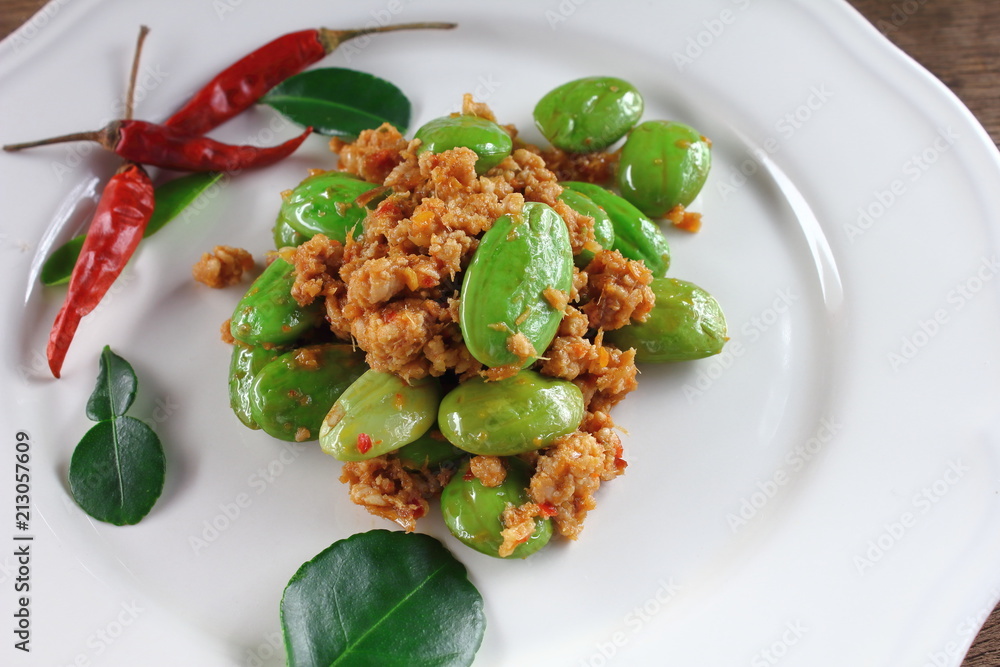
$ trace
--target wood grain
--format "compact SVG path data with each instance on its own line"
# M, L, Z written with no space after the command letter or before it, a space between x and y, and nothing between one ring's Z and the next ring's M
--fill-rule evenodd
M849 0L851 4L892 41L939 78L957 94L984 126L996 145L1000 143L1000 3L990 0ZM1000 605L991 614L969 651L961 667L993 667L1000 664ZM30 18L44 3L39 0L0 0L0 38L4 37Z

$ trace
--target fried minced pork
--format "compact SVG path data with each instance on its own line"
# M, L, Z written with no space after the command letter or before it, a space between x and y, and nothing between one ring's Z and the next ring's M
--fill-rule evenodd
M609 481L624 473L627 463L623 458L623 449L621 439L615 431L615 425L608 413L600 411L587 412L581 425L580 430L591 434L604 451L604 463L601 475L602 481Z
M702 223L702 214L700 213L686 211L684 206L678 204L667 212L664 217L672 223L677 228L688 232L695 233L700 230Z
M350 497L353 502L364 507L371 513L396 522L408 532L415 530L416 521L427 513L429 506L427 499L436 495L447 481L448 473L444 471L438 475L405 469L397 458L390 456L383 456L363 461L345 463L339 480L350 485Z
M498 555L503 558L510 556L519 545L527 541L536 528L535 517L542 513L538 505L533 502L529 502L518 506L508 503L501 516L501 520L503 527L501 534L503 541L498 550Z
M199 260L192 268L192 274L195 280L213 288L221 288L237 284L242 280L244 273L253 270L255 264L251 253L241 248L221 245L215 247L211 253L204 253Z
M557 335L547 350L540 370L543 374L572 381L582 390L587 410L607 412L637 387L635 358L635 349L621 350L613 346L603 344L603 334L598 334L593 341L581 335Z
M596 254L585 269L575 267L569 292L547 288L544 298L563 315L557 335L534 367L540 373L574 382L583 391L586 412L578 430L559 438L548 448L520 456L533 468L528 502L504 510L501 555L508 555L531 535L537 517L552 517L561 535L576 540L600 483L622 474L627 466L609 409L637 386L634 352L603 344L603 331L644 319L653 305L651 274L642 264L596 247L592 219L576 212L560 200L560 179L606 182L618 156L604 153L573 157L556 150L543 151L517 140L514 126L503 127L516 140L513 153L484 175L475 174L476 153L466 148L418 155L419 140L407 140L389 125L363 132L356 142L330 141L341 168L389 191L368 215L361 236L340 242L318 235L295 252L296 280L293 294L302 305L322 298L332 333L365 351L370 367L408 379L456 373L460 381L481 373L492 381L516 372L517 367L485 369L467 350L458 323L460 278L484 234L501 215L518 215L527 201L549 204L565 221L574 255L586 248ZM428 472L409 472L391 455L345 465L341 479L350 484L352 501L411 530L427 509L427 499L439 492L444 480ZM489 484L503 483L504 464L499 457L473 457L472 474ZM524 359L537 356L529 338L512 335L507 344ZM462 112L495 120L490 108L465 96Z
M587 315L591 327L596 329L611 330L626 326L632 321L645 322L655 302L655 296L651 288L652 273L642 262L626 259L616 250L600 250L585 269L588 279L584 292L587 299L581 310Z
M487 456L479 455L471 458L469 462L469 469L473 476L479 480L486 487L496 487L503 483L506 478L506 469L501 458L494 456Z
M296 252L297 278L292 292L301 304L324 295L328 322L339 337L353 340L366 354L369 365L379 371L396 373L407 380L454 370L461 375L479 370L480 366L467 351L458 324L444 303L457 296L456 277L468 264L481 236L500 216L519 213L525 201L540 201L553 207L566 222L574 251L593 241L593 219L576 213L557 198L563 189L538 155L520 148L486 175L475 174L476 153L466 148L416 155L420 141L405 142L392 126L364 132L355 144L334 144L342 158L341 169L369 178L384 172L370 169L373 163L394 165L384 176L384 184L394 190L366 218L361 238L348 240L341 249L336 242L317 236ZM534 356L521 339L510 341L518 353ZM388 159L382 153L395 150L398 158Z
M620 156L618 151L610 153L598 151L586 153L569 153L553 146L538 151L545 161L550 170L554 172L560 181L581 181L604 185L608 184L613 178Z
M319 297L335 293L344 286L338 277L340 267L343 261L343 244L335 240L331 240L324 235L318 234L296 248L293 260L296 271L296 280L292 288L291 295L301 306L306 306Z
M586 514L597 506L593 495L600 485L605 463L604 449L590 433L576 431L559 438L537 458L535 473L530 480L529 493L531 500L538 505L548 504L555 507L554 521L560 534L575 540L581 531Z
M400 154L407 143L406 139L391 125L387 123L375 130L362 132L356 141L348 143L336 138L330 140L330 149L338 155L339 169L359 176L368 182L381 183L397 164L401 161Z

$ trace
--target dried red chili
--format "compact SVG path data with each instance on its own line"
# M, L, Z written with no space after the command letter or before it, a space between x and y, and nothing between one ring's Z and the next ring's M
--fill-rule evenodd
M277 38L237 61L218 74L163 124L180 132L193 136L204 134L252 105L273 87L326 56L344 42L360 36L376 33L412 29L448 29L456 26L452 23L412 23L351 30L310 29L287 34Z
M52 374L58 378L69 346L81 319L95 308L119 275L141 239L154 209L154 189L150 178L140 166L126 162L112 177L103 191L78 259L72 273L65 301L54 322L47 345L47 357Z
M95 141L105 148L128 160L146 165L184 171L221 171L230 172L250 168L267 166L286 157L296 150L311 132L309 127L302 134L277 146L263 147L224 144L206 137L192 137L176 129L143 121L126 119L113 121L100 130L70 134L37 141L3 146L5 151L15 151L37 146L81 140Z
M359 433L357 437L357 449L361 454L365 454L371 450L373 444L371 438L368 434L364 433Z

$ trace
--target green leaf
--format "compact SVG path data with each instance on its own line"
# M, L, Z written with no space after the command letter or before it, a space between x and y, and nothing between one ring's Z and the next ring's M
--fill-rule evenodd
M86 235L82 234L73 238L55 250L43 264L40 274L40 279L43 285L52 286L64 284L69 282L73 268L80 253Z
M132 366L124 359L111 351L106 345L101 353L99 374L95 388L87 404L87 416L94 421L101 421L124 415L133 402L137 388L137 380Z
M260 100L302 126L311 126L317 133L355 138L362 130L375 128L388 121L404 134L410 121L411 105L403 92L392 83L367 73L341 68L321 68L307 71L289 78L271 90Z
M168 223L222 177L222 172L199 172L183 176L162 184L155 189L154 196L155 204L153 213L144 232L144 238L149 237ZM40 273L40 280L44 286L54 286L68 283L86 236L84 234L73 238L55 250L44 263Z
M287 584L281 603L281 618L289 667L371 666L376 667L429 667L470 665L481 643L486 626L482 597L467 577L466 569L438 540L423 534L373 530L338 541L301 567Z
M164 486L165 466L163 450L158 437L144 422L125 416L98 422L85 434L72 455L69 471L69 481L72 494L77 503L93 518L117 525L130 525L139 522L151 509L160 495Z
M223 172L200 172L179 177L160 185L155 189L154 196L155 207L144 233L144 238L148 238L177 216L182 211L223 176Z

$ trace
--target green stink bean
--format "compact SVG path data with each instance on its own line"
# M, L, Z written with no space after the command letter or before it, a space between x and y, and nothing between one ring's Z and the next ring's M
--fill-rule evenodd
M252 429L260 429L259 425L253 418L251 414L251 389L254 379L259 371L283 352L283 348L275 348L269 349L259 346L252 346L237 342L233 346L228 384L231 408L243 424Z
M320 232L331 239L344 242L351 231L356 239L363 231L362 224L369 209L354 202L358 197L378 187L345 172L329 171L305 179L283 199L278 216L278 224L283 222L308 239Z
M533 113L535 124L541 133L556 147L573 152L585 152L602 150L624 136L642 115L644 105L642 97L633 85L621 79L613 77L587 77L568 82L547 93L537 104Z
M612 249L617 250L626 258L643 261L652 272L654 277L661 277L667 272L670 262L670 251L668 242L658 225L625 199L598 185L582 182L571 181L560 183L563 187L585 194L606 211L614 227L615 239Z
M342 461L361 461L386 454L414 441L429 430L434 423L441 396L440 382L435 378L430 376L408 383L394 374L369 370L362 375L339 397L323 420L320 435L320 445L325 452Z
M286 221L279 217L276 222L272 230L272 237L276 248L293 247L297 247L309 239L306 236L300 233L290 226Z
M530 481L528 465L516 458L505 459L507 468L505 481L496 487L487 487L476 478L467 474L469 466L468 461L459 469L442 491L440 502L443 518L450 532L464 544L482 553L499 558L499 550L504 540L502 534L503 527L502 514L508 505L520 506L529 500L527 489ZM551 519L536 517L534 530L527 541L517 546L509 557L524 558L536 552L547 544L552 534Z
M615 240L614 228L608 214L588 196L573 190L565 189L558 198L578 213L591 217L594 221L595 242L601 249L612 249ZM593 250L585 248L574 257L574 262L578 267L583 268L593 259L595 254Z
M633 323L620 329L605 332L605 339L623 349L636 348L636 362L666 362L698 359L719 353L727 340L727 325L722 309L716 300L703 289L691 283L671 278L659 278L653 280L651 287L656 297L655 305L645 323Z
M475 116L456 114L431 120L416 131L415 138L420 139L422 143L417 151L418 155L424 152L439 153L459 147L466 147L474 151L478 157L475 168L477 174L482 175L501 162L511 153L513 143L509 134L495 122Z
M456 461L467 454L463 451L457 448L446 440L440 430L432 427L429 431L410 444L405 445L396 451L396 455L404 467L411 470L427 469L432 470L447 466L454 468Z
M438 413L438 422L443 435L454 445L467 452L482 455L507 456L540 449L548 446L557 438L572 432L578 428L584 416L584 402L581 390L571 382L546 376L531 370L522 370L515 375L501 380L487 382L480 375L467 380L451 391L442 399Z
M317 438L324 418L330 406L365 370L364 355L345 344L319 344L300 348L284 353L263 367L255 376L250 391L250 407L252 419L268 434L279 439L291 441L313 440Z
M484 235L465 273L460 296L459 323L466 346L475 358L489 367L512 365L523 367L529 365L548 347L558 328L563 314L551 305L544 294L547 288L568 292L572 285L572 252L565 222L551 207L541 203L525 203L521 214L501 216ZM522 359L508 347L508 338L521 333L534 348L535 354Z
M681 123L666 121L646 121L632 130L622 148L617 173L617 184L622 196L646 214L653 217L661 217L676 206L688 206L701 190L707 178L711 164L710 142L695 129Z
M290 295L295 279L294 265L278 256L252 284L235 309L230 324L230 332L235 339L253 345L271 344L278 345L291 343L304 333L318 325L323 316L323 302L318 300L306 308L301 306Z

